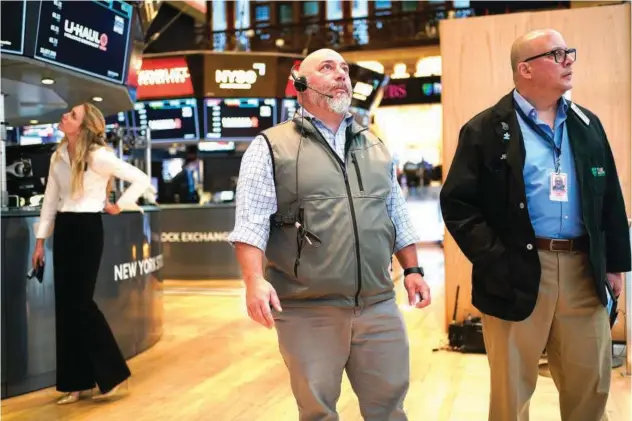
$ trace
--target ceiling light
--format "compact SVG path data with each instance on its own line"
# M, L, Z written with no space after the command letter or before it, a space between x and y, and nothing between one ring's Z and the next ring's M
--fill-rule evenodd
M96 96L92 98L94 100L92 101L98 102L102 102L103 100L103 98L98 96Z
M40 122L37 120L30 120L30 124L37 124Z
M41 83L47 85L51 85L55 83L54 79L50 78L42 78Z

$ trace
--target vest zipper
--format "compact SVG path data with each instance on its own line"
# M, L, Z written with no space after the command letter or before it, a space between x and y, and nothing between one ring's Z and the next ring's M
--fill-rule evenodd
M360 171L358 162L356 157L355 152L351 152L352 161L354 165L358 181L360 192L364 192L363 184Z
M359 296L362 284L361 281L362 278L361 271L360 248L359 243L359 235L352 195L345 164L339 157L336 152L326 140L320 131L313 125L312 125L316 133L319 135L322 142L330 151L342 169L347 194L350 206L355 242L357 269L357 288L355 296L355 306L359 307Z

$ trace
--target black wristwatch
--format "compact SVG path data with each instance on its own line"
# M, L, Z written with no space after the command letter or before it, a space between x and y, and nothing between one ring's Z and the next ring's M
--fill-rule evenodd
M419 273L422 277L425 276L424 271L422 267L412 267L404 269L404 276L406 276L412 273Z

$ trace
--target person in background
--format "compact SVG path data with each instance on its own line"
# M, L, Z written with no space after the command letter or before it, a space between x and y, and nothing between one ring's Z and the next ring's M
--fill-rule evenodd
M349 111L352 92L347 62L335 51L324 49L310 54L301 64L295 84L303 91L299 95L300 108L292 119L267 130L253 140L243 157L237 187L236 224L228 239L234 244L245 282L248 313L253 320L269 328L276 327L280 351L287 366L301 421L338 421L336 406L341 390L342 375L345 370L358 397L362 415L365 421L403 421L407 419L403 406L409 383L409 350L405 325L396 302L389 267L394 252L405 271L404 283L410 305L421 308L431 304L430 292L417 261L417 235L411 223L388 150L380 140L355 122ZM262 264L264 252L268 262L264 275Z
M93 396L97 400L118 394L119 387L131 374L105 318L93 298L103 247L104 236L101 211L114 215L120 213L121 208L134 207L139 197L152 187L146 174L116 157L105 144L105 120L100 110L88 102L74 107L62 117L58 127L65 135L52 157L39 223L36 229L37 242L32 258L33 268L44 265L44 241L53 233L53 256L55 291L57 390L66 394L57 402L64 405L80 400L80 393L98 386L100 393ZM113 176L132 183L115 204L107 201L108 183Z
M461 250L472 263L472 302L482 313L483 333L491 374L489 421L528 421L529 403L536 386L540 356L546 348L551 375L558 389L562 421L598 421L604 417L611 379L611 337L608 311L609 296L618 296L623 288L623 273L631 269L631 253L626 210L612 152L604 129L598 117L587 109L565 99L562 95L571 89L577 50L568 47L561 34L552 30L537 30L520 37L513 44L510 57L515 88L495 105L475 116L462 127L456 152L440 196L445 224Z
M200 198L197 189L197 180L199 180L199 166L198 149L196 145L191 145L187 147L185 159L181 172L176 175L171 182L172 197L176 203L181 203L196 204L200 202Z

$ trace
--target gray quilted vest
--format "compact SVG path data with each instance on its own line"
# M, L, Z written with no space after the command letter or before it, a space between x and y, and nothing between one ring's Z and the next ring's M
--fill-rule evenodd
M263 131L271 152L278 207L277 213L271 218L271 228L266 253L267 263L265 277L275 288L283 306L322 305L349 306L366 306L394 297L393 285L390 275L390 265L396 238L395 227L387 212L386 199L391 190L392 162L386 146L365 128L355 122L346 129L345 162L341 160L309 118L296 118Z

